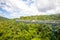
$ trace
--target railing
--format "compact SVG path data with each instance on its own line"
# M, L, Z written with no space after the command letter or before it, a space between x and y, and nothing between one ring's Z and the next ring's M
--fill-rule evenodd
M16 22L20 22L29 23L42 23L51 24L55 23L53 24L60 24L60 20L16 20Z

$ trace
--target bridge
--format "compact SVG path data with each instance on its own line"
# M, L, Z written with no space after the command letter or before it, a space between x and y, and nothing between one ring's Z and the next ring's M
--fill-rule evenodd
M29 23L40 24L48 24L52 25L52 29L51 40L55 40L55 36L54 38L55 34L56 30L55 32L55 26L58 25L60 25L60 20L16 20L16 22L18 22ZM60 28L58 29L59 31L60 29Z
M20 22L29 23L38 23L43 24L41 23L52 24L60 24L60 20L16 20L16 22Z

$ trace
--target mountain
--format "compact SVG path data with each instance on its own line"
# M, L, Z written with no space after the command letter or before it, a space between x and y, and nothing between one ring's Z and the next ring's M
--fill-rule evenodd
M0 20L7 20L9 19L1 16L0 15Z
M40 15L32 16L20 17L21 20L60 20L60 14L54 14L52 15Z
M24 16L26 17L22 16L19 18L10 19L11 20L60 20L60 14L55 14L51 15L41 15L29 16ZM1 16L0 15L0 20L9 20L9 19Z

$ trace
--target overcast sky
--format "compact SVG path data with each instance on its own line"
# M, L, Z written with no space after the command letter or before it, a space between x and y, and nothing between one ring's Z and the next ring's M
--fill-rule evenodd
M53 14L60 13L60 0L0 0L0 16L3 16L9 18L19 18L21 16L25 16L38 15L46 15Z

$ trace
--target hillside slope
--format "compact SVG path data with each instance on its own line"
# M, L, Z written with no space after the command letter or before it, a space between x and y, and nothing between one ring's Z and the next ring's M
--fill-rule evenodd
M60 14L57 14L53 15L41 15L37 16L39 15L33 16L32 16L20 17L21 20L60 20Z
M8 20L8 18L2 17L0 15L0 20Z

